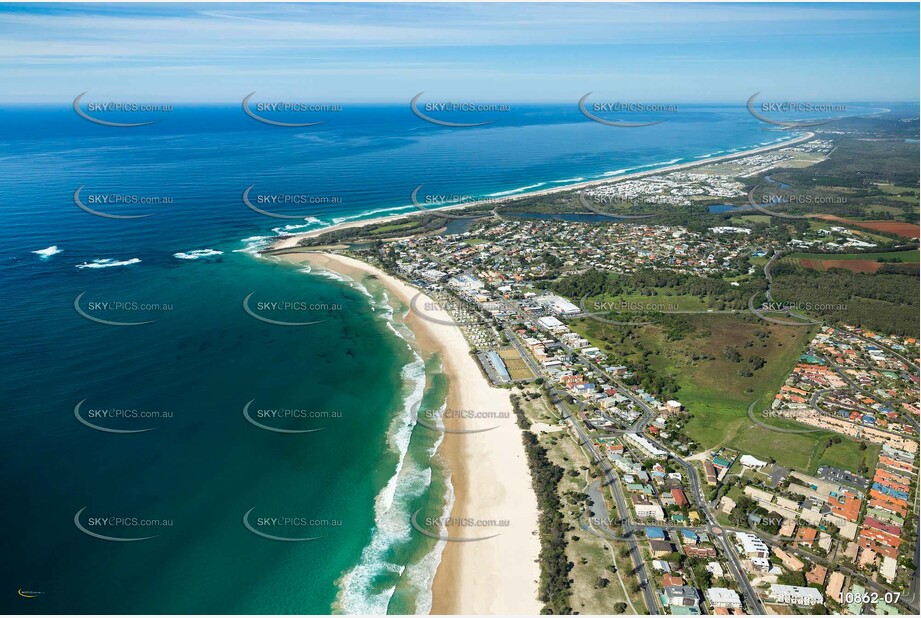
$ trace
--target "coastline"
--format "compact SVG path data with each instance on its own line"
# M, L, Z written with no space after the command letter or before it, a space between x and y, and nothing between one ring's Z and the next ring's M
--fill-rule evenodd
M787 147L810 140L816 135L811 132L780 142L724 155L661 167L623 175L557 186L530 192L500 197L503 202L529 198L604 185L665 173L669 173L745 157ZM399 214L392 214L379 217L344 222L298 234L283 236L271 244L266 251L296 248L301 239L315 237L328 232L383 223L408 217L418 216L435 211L447 211L472 207L495 202L496 198L474 201L428 210L415 210Z
M475 542L446 542L432 585L432 614L492 614L537 615L542 607L537 598L540 542L537 533L538 509L519 429L512 411L509 392L490 385L469 353L469 346L457 326L426 321L410 311L403 320L415 336L415 343L424 357L438 352L449 384L446 408L450 410L469 410L506 413L504 417L489 420L494 430L466 434L446 433L438 452L448 464L454 495L451 517L509 521L508 527L501 528L498 536ZM395 277L357 259L336 254L304 251L275 256L288 262L309 264L313 268L330 271L358 280L371 274L406 307L420 291ZM448 430L481 429L484 423L473 419L444 420ZM460 528L447 529L448 537L474 537L495 534L496 529L482 530ZM449 314L441 310L432 312L438 319L450 321ZM422 294L417 302L435 304L427 295Z

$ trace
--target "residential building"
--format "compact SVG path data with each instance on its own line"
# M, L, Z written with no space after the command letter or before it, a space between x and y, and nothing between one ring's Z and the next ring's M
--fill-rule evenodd
M771 584L769 593L770 597L779 603L801 606L810 606L824 603L824 598L820 591L814 588L808 587L792 586L776 584Z
M743 549L743 553L750 558L762 558L767 559L769 555L769 551L767 545L757 536L753 534L741 532L737 532L736 537Z
M705 597L712 607L735 608L742 606L741 599L736 591L726 588L710 588L705 591Z
M699 601L697 591L694 587L684 585L684 586L667 586L664 591L666 599L669 605L676 606L696 606Z

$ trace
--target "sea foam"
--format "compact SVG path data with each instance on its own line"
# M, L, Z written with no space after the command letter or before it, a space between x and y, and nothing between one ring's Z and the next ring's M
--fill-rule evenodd
M196 250L192 250L185 252L178 252L173 254L174 257L178 259L189 260L194 260L202 258L215 257L223 254L223 251L212 249L200 249Z
M383 574L402 575L406 567L389 561L387 557L393 544L410 541L412 534L409 507L410 500L421 495L431 483L431 468L420 469L418 465L406 458L415 423L412 412L421 404L426 382L425 362L415 354L414 360L405 366L400 374L410 390L404 399L402 412L392 420L388 433L388 445L398 456L396 471L375 499L375 525L370 543L364 548L358 563L340 579L339 607L346 614L386 614L390 599L395 591L395 586L375 593L374 582Z
M32 251L33 254L39 255L41 259L47 259L54 255L63 252L57 245L54 245L43 249Z
M99 269L126 266L136 264L142 262L138 257L120 261L110 258L104 259L95 259L90 262L86 262L76 265L76 268L81 269Z

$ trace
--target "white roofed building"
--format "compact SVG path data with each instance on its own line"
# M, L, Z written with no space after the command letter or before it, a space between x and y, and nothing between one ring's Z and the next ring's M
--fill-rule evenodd
M742 606L741 600L737 592L727 588L708 588L705 592L705 599L715 608L738 608Z
M767 559L769 555L769 550L766 544L757 536L753 534L742 532L736 532L736 538L743 549L743 553L750 558L758 558Z
M770 587L770 595L776 602L800 606L810 606L824 603L824 598L820 591L814 588L808 587L782 585L773 583Z
M755 468L760 468L768 464L766 462L762 461L752 456L748 455L742 455L739 461L744 467Z

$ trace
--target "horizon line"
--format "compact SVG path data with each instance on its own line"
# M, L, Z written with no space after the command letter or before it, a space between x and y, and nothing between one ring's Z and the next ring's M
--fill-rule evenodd
M104 97L95 102L104 102L149 104L198 105L240 105L243 99L214 101L196 100L161 100L136 97L122 97L116 100L111 97ZM571 100L504 100L458 99L454 96L429 102L466 104L551 105L572 105L578 103L578 98ZM402 100L376 101L357 101L284 98L280 97L275 99L267 98L260 101L267 103L302 103L330 105L404 105L409 103L412 97ZM704 105L735 105L740 103L744 106L747 99L731 100L672 100L668 101L651 99L625 99L616 99L620 103L666 104L677 105L685 104ZM914 100L828 99L809 99L809 103L876 104L921 104L921 98ZM19 105L73 105L73 99L51 100L0 100L0 105L8 104ZM791 97L780 97L785 101Z

